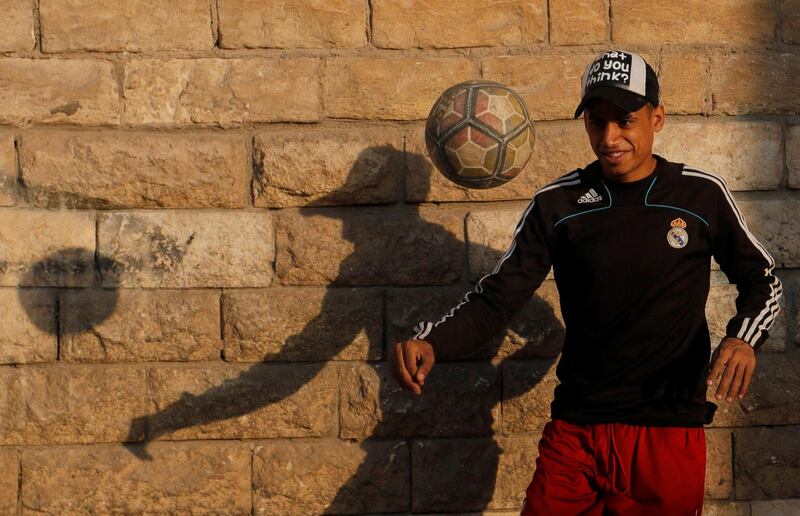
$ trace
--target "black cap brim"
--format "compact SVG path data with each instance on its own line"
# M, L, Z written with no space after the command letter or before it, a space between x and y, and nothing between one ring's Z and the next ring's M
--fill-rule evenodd
M578 106L575 112L574 118L579 117L586 106L590 101L596 98L601 98L607 100L626 112L632 112L641 109L647 102L646 98L638 94L618 87L610 86L600 86L586 94Z

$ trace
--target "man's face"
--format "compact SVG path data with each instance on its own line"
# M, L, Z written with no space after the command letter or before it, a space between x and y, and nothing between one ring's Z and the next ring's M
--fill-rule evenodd
M649 104L634 112L626 112L615 105L603 99L595 99L584 109L584 117L585 127L593 150L600 162L606 177L613 180L627 182L646 177L654 167L654 158L652 158L652 148L655 134L663 127L665 115L663 106L653 107Z

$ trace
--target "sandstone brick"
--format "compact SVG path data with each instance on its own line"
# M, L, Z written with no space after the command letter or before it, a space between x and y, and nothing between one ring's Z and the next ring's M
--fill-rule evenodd
M13 133L0 133L0 206L11 206L15 204L17 196L17 186L16 155L14 137Z
M787 159L787 164L789 172L789 177L788 184L790 188L796 189L800 188L800 125L789 126L789 128L786 139Z
M634 0L611 0L613 41L624 45L639 44L649 44L660 45L672 43L687 44L755 45L773 42L777 14L770 0L760 0L744 3L721 0L688 0L679 4L663 0L644 3Z
M342 370L342 389L340 401L341 424L340 437L345 439L375 436L469 436L490 435L500 428L500 375L496 367L487 362L436 364L426 379L422 394L418 396L401 388L392 376L387 362L376 365L354 365Z
M800 498L800 445L800 426L781 426L775 427L742 428L734 430L734 472L736 497L740 499L757 500Z
M219 296L216 292L197 290L106 290L82 289L62 292L60 298L60 359L69 362L89 362L214 360L219 358L221 347L220 337Z
M416 440L412 443L411 454L412 473L411 477L412 511L482 511L486 509L519 509L535 468L535 461L538 456L537 444L538 440L529 435L508 437L459 439L430 439Z
M56 314L56 295L52 291L40 289L21 289L1 288L0 293L0 304L5 308L0 315L0 364L14 363L53 362L57 357Z
M737 201L750 230L775 260L776 268L791 268L800 266L800 231L796 229L797 219L793 214L800 213L800 202L792 200L785 200L772 199L768 200L745 200Z
M489 189L470 189L459 186L449 180L434 167L425 150L424 131L421 127L410 132L407 142L407 157L408 169L406 183L406 199L413 202L470 201L488 201L518 199L530 200L536 190L577 168L584 167L596 159L587 138L582 121L558 121L554 122L535 123L535 135L534 150L530 160L517 177L502 186Z
M709 56L702 54L677 54L662 56L659 73L660 99L668 114L698 114L707 112L706 105L710 98L707 89L709 80L707 71L709 64ZM668 119L668 125L672 121Z
M732 437L732 430L722 429L705 428L706 444L705 499L731 499L733 495Z
M117 442L140 439L144 431L144 426L132 422L135 415L145 411L145 373L143 369L127 367L94 367L82 366L70 367L50 365L40 367L4 368L0 370L0 444L49 444Z
M389 212L385 209L367 208L343 208L331 209L282 210L277 221L276 240L277 251L276 273L282 284L318 284L367 285L395 284L406 285L454 283L460 279L463 262L463 242L462 217L450 211L433 208Z
M726 501L710 500L706 499L704 502L702 515L707 516L750 516L750 504L747 502L740 502Z
M371 439L358 442L344 442L334 439L297 440L269 442L256 447L253 458L253 496L254 514L261 515L281 514L298 515L333 513L365 513L408 511L410 474L408 445L404 441Z
M0 209L0 247L4 250L0 265L0 283L5 286L56 286L71 287L90 286L94 280L95 218L93 213L18 209Z
M794 516L800 512L800 499L795 499L791 500L752 501L750 505L751 507L751 516Z
M24 185L21 195L33 206L53 208L176 208L199 207L241 208L249 205L251 151L246 138L214 135L112 132L47 132L28 133L20 141L20 162Z
M735 300L738 294L736 286L732 284L712 284L710 289L705 311L711 337L711 349L715 350L725 336L728 321L736 314ZM779 301L781 310L769 331L769 336L766 342L759 348L758 352L783 352L786 348L786 325L787 315L785 307L787 298L783 295Z
M374 3L371 14L373 41L376 46L386 48L427 48L489 46L521 46L545 41L547 37L547 6L545 1L495 0L488 2L480 0L470 0L454 3L443 0L403 2L381 1Z
M33 448L22 450L23 481L22 486L22 503L25 511L55 514L102 513L156 513L185 514L199 511L220 514L247 514L250 510L250 447L240 443L209 442L205 443L157 443L153 445L153 460L141 461L120 445L107 445Z
M190 0L177 3L166 0L138 0L127 2L105 2L101 0L68 0L57 2L43 2L39 7L43 52L98 51L112 52L119 51L142 52L165 50L207 50L213 48L215 37L211 29L210 9L206 0Z
M554 45L578 45L597 44L606 42L610 40L609 27L610 29L607 4L604 0L551 0L549 4L550 26L550 43Z
M781 4L781 23L782 39L785 43L796 44L800 43L800 0L784 0Z
M457 83L478 77L475 65L468 59L459 57L434 59L428 58L382 58L365 57L361 58L332 58L327 62L325 77L325 103L327 116L338 118L366 118L404 120L424 119L439 96L449 87Z
M525 497L525 491L531 481L535 468L535 462L538 457L538 443L542 432L538 429L534 434L504 437L497 437L496 441L500 446L502 451L499 459L497 471L497 480L494 487L494 495L489 505L490 509L512 509L519 511Z
M402 132L382 127L347 129L335 128L307 131L286 131L263 133L256 137L254 192L254 205L260 207L281 207L311 205L361 204L389 203L396 201L398 182L405 169Z
M788 353L766 353L757 355L757 362L747 394L740 401L728 402L724 400L717 400L713 397L718 385L716 382L708 388L707 398L718 406L712 426L719 427L790 424L800 424L800 401L797 394L800 390L800 358Z
M711 172L725 178L731 190L768 190L778 188L783 177L783 158L781 129L779 123L754 121L710 121L668 120L663 129L656 137L653 151L671 161L684 163L688 166Z
M125 121L134 124L209 124L227 126L258 122L314 122L320 119L320 60L309 58L268 59L264 58L232 59L201 58L164 60L148 59L133 60L126 65L124 83L125 105Z
M147 421L147 440L230 439L333 436L338 428L338 377L336 368L322 363L306 364L258 364L249 368L224 365L187 365L183 367L154 366L149 375L149 389L153 411L141 420Z
M482 63L482 75L484 79L497 81L510 87L522 97L532 119L536 122L555 119L572 119L576 108L580 100L580 82L584 69L597 55L589 53L582 53L573 55L515 55L486 57ZM537 129L543 125L538 123Z
M119 122L121 109L117 84L113 74L112 62L90 59L38 59L4 58L0 60L0 75L3 79L3 87L0 91L0 124L26 125L32 123L66 123L88 125L115 124Z
M144 211L100 213L98 237L100 251L110 259L100 267L104 286L141 287L261 287L270 285L274 255L272 219L270 213L259 211L226 211L155 210Z
M311 1L292 0L288 1L264 0L223 0L218 3L220 30L220 43L223 48L249 48L270 47L287 48L360 47L366 45L366 3L357 0Z
M555 371L558 360L554 359L537 359L533 360L505 360L502 367L503 381L503 407L502 411L503 425L503 431L504 435L519 433L540 431L550 418L550 405L553 399L555 386L559 383L555 375Z
M470 355L470 358L512 357L516 358L531 357L552 357L558 354L563 344L564 328L558 301L558 295L554 282L545 281L517 315L510 320L508 328L486 343L485 348ZM421 321L437 322L440 318L461 301L466 292L471 291L474 285L459 285L451 287L396 289L389 292L387 308L388 317L387 338L387 347L414 335L413 327Z
M225 358L231 361L278 361L379 360L383 357L382 340L383 314L383 291L376 289L297 287L279 287L262 290L241 290L225 291L223 299Z
M712 55L710 72L713 110L716 114L738 115L757 113L793 114L800 110L800 85L796 79L800 71L800 55L788 53L747 53Z
M35 46L34 27L34 14L33 5L26 0L3 0L0 4L3 10L4 19L0 33L0 51L5 52L23 52L33 50Z
M17 510L18 486L19 466L18 451L12 448L0 448L0 511L4 514L15 514Z

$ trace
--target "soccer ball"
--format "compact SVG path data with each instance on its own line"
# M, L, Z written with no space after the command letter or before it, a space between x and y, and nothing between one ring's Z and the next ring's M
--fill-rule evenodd
M533 124L523 101L518 94L508 87L493 81L475 80L461 83L447 89L434 104L427 118L425 133L427 151L433 162L443 175L455 183L468 188L492 188L506 183L518 175L530 158L533 150L534 138Z

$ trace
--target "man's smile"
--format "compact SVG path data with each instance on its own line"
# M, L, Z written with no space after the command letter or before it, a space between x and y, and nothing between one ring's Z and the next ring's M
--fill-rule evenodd
M603 152L602 154L609 163L616 164L621 162L629 151L613 151L611 152Z

